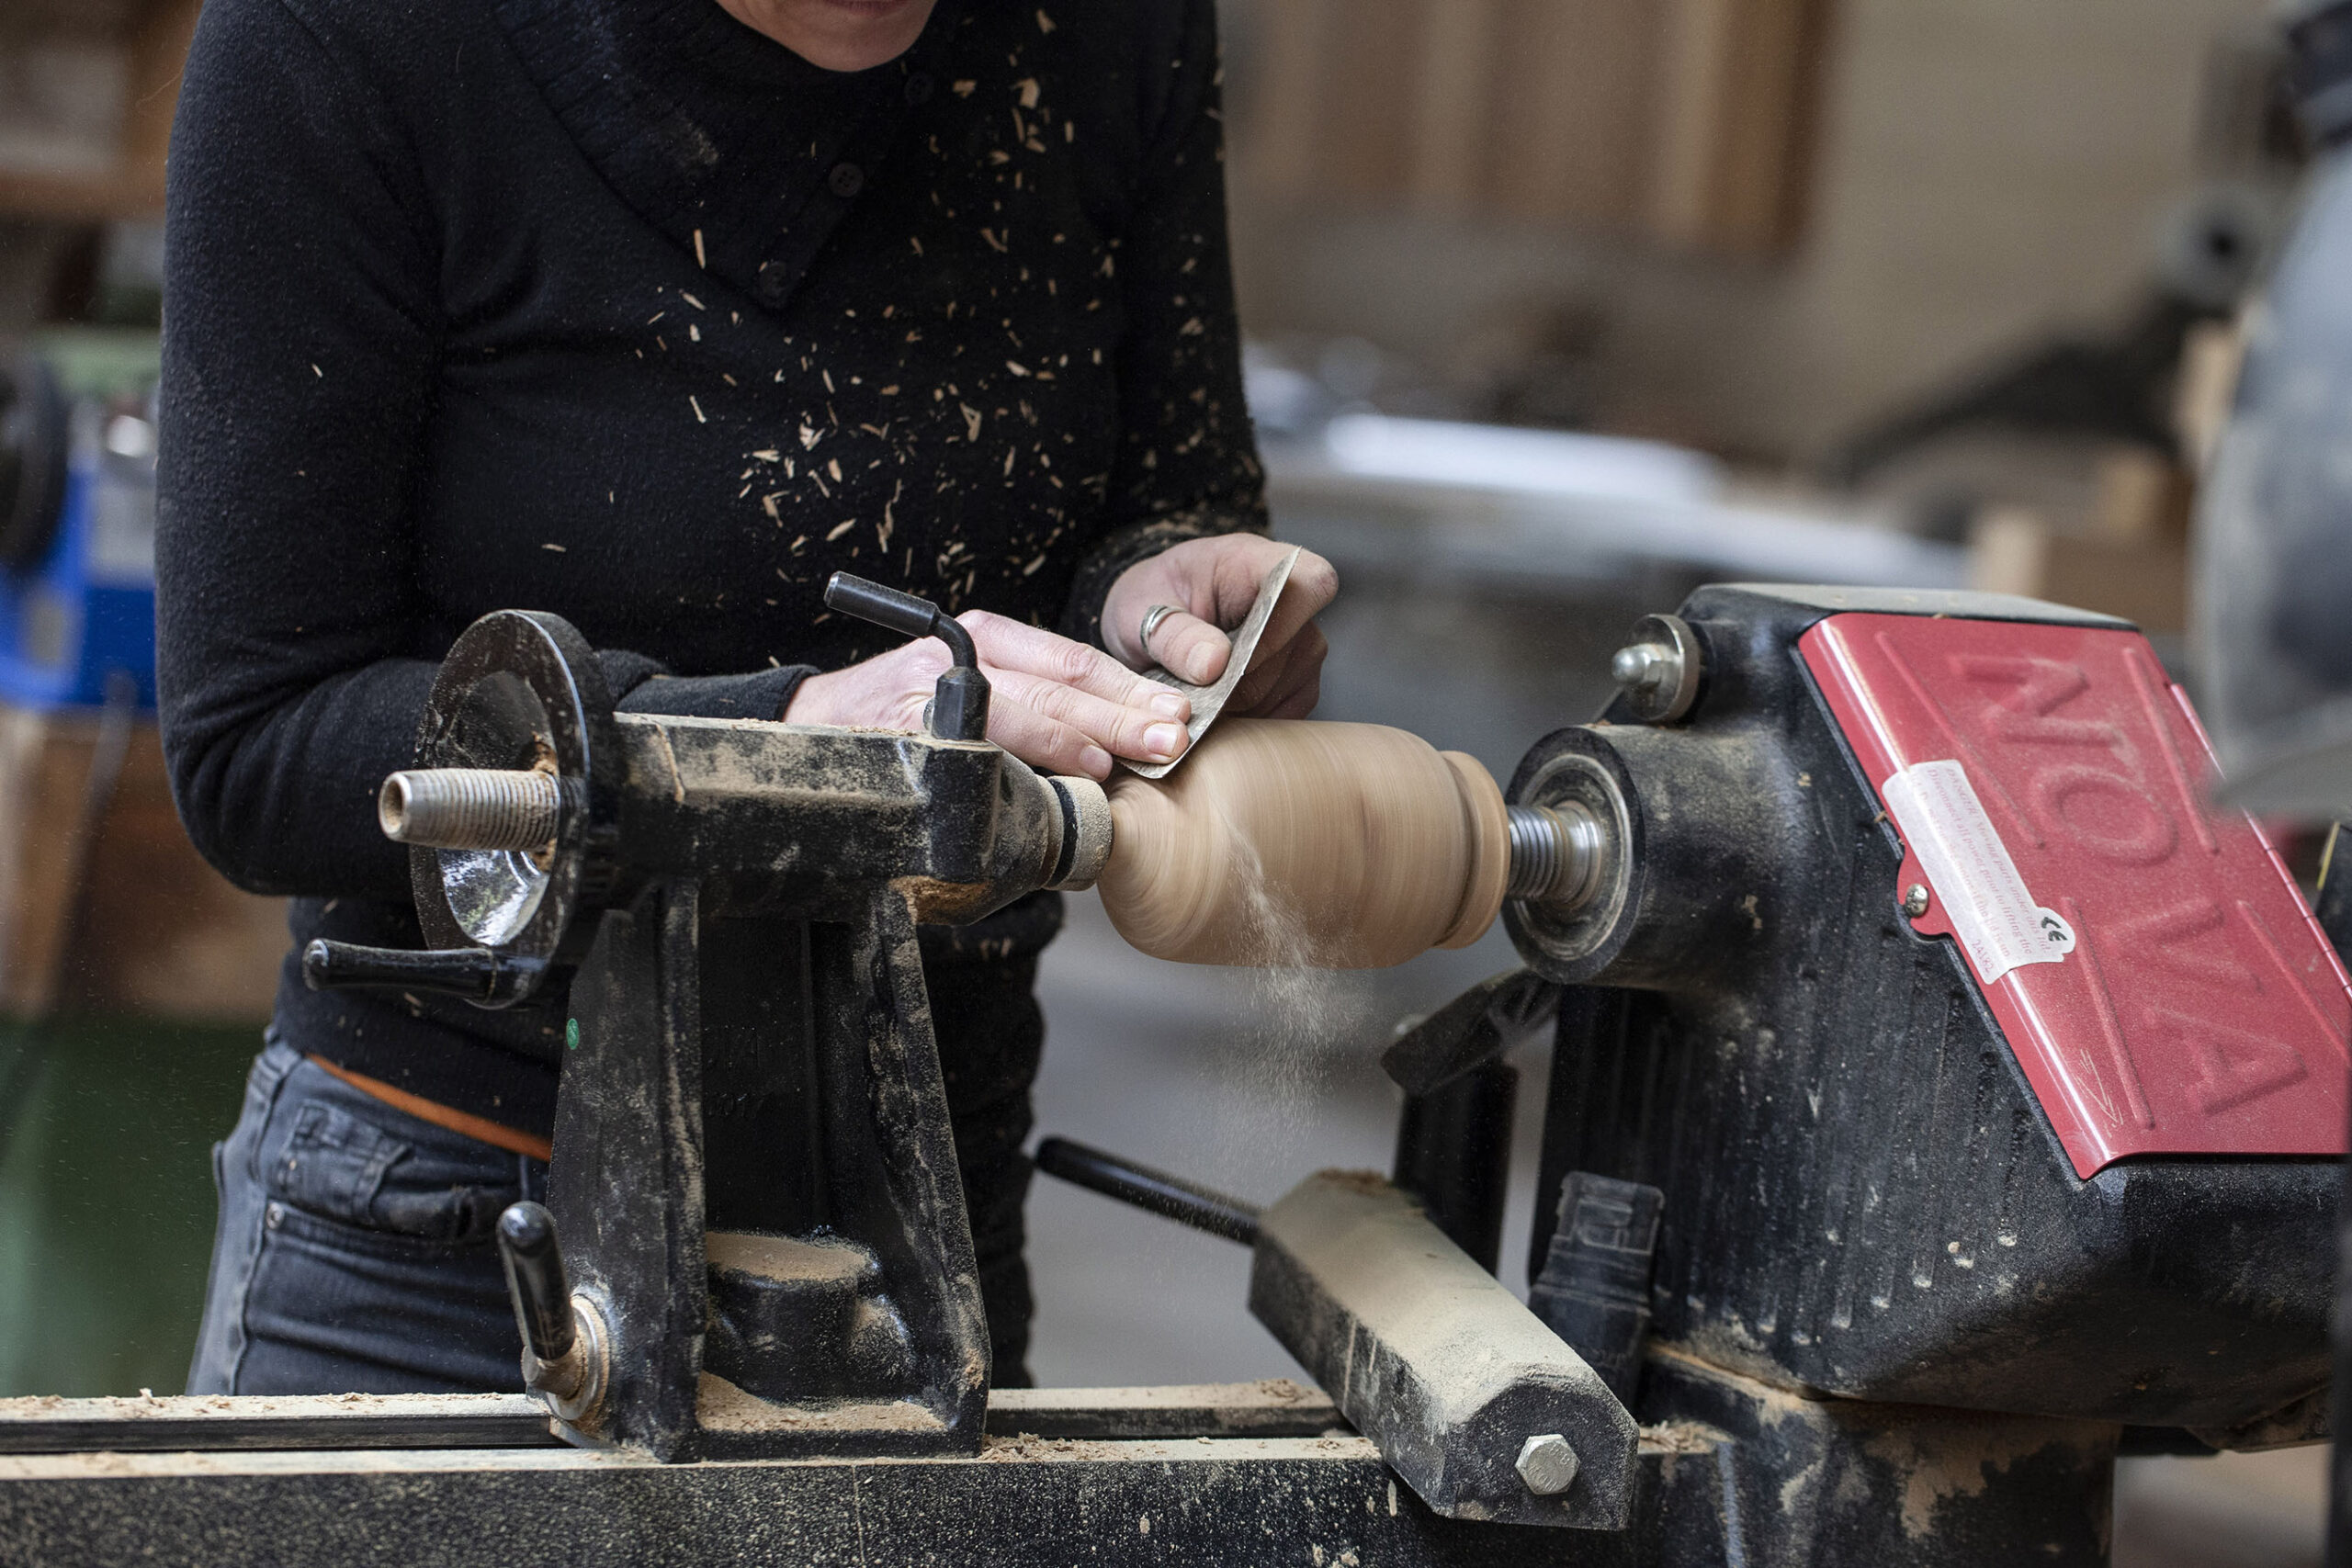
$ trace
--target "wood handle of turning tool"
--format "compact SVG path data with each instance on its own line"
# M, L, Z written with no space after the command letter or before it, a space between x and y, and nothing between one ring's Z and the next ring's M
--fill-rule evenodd
M1227 718L1203 739L1182 768L1159 781L1126 775L1108 785L1114 835L1099 889L1114 925L1130 944L1150 955L1179 962L1250 966L1387 967L1435 947L1465 947L1485 933L1500 909L1510 871L1510 821L1497 781L1475 758L1437 750L1408 732L1374 725Z

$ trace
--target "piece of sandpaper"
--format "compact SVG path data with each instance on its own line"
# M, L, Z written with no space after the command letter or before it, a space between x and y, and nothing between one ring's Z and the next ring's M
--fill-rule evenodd
M1187 694L1192 700L1192 716L1186 728L1192 744L1174 760L1164 763L1139 763L1125 760L1124 764L1141 776L1155 779L1165 776L1188 758L1250 669L1260 640L1302 550L1295 546L1265 575L1249 614L1231 635L1231 653L1222 675L1211 684L1199 686L1184 682L1161 667L1143 671L1147 677Z

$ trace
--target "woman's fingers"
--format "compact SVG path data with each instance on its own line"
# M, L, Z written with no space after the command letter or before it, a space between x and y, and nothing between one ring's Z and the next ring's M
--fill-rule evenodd
M1238 626L1246 617L1268 572L1291 547L1254 534L1236 534L1182 542L1127 569L1113 585L1103 604L1103 643L1125 664L1141 669L1157 663L1193 683L1206 683L1221 675L1228 648L1225 630ZM1279 648L1333 599L1338 575L1328 560L1310 552L1302 552L1294 565L1285 590L1264 635L1264 647ZM1183 614L1163 617L1145 650L1140 635L1143 619L1155 605L1165 604ZM1218 635L1212 639L1184 623L1193 619Z
M1117 757L1148 763L1172 761L1188 746L1189 699L1096 649L988 612L970 612L958 618L972 635L998 700L991 705L989 739L1034 765L1106 779ZM1336 575L1320 558L1302 555L1282 603L1262 636L1258 663L1238 684L1230 707L1238 716L1304 717L1315 706L1328 644L1311 620L1336 591ZM927 640L802 683L788 716L801 721L913 728L944 659L942 647ZM1150 581L1123 580L1130 594L1165 594L1238 623L1247 613L1274 547L1260 537L1193 541L1135 570L1161 572ZM1221 676L1231 651L1230 637L1214 622L1180 607L1160 618L1144 655L1193 684L1207 684Z
M1328 651L1328 644L1320 628L1309 624L1302 626L1287 644L1275 646L1263 653L1237 687L1231 702L1238 712L1264 716L1273 696L1295 685L1301 671L1318 673Z
M1180 726L1190 717L1190 699L1159 682L1146 679L1102 651L1044 629L981 610L957 617L973 637L984 664L1040 678Z
M1179 677L1193 684L1207 684L1224 675L1231 649L1230 637L1220 626L1238 626L1250 614L1267 572L1287 547L1258 536L1239 535L1178 545L1160 558L1184 588L1173 592L1173 601L1212 612L1213 621L1181 610L1163 618L1151 637L1149 654ZM1254 658L1261 669L1278 662L1277 656L1311 632L1312 618L1329 604L1337 592L1337 572L1322 557L1302 551L1261 637ZM1270 687L1254 668L1242 682L1236 696L1246 703L1264 694ZM1324 649L1319 632L1314 632L1312 646L1318 660Z
M1223 674L1232 649L1230 637L1216 626L1179 609L1164 616L1155 627L1145 652L1149 660L1193 685L1207 685Z
M1319 692L1322 660L1318 649L1314 657L1278 656L1273 661L1255 667L1225 710L1235 716L1260 717L1299 717L1310 713Z
M1210 560L1216 619L1222 626L1238 626L1249 615L1266 573L1289 547L1255 536L1232 536L1203 543L1219 547ZM1337 570L1322 556L1302 550L1261 636L1261 648L1270 649L1283 649L1335 598L1338 587Z
M1312 714L1319 700L1322 662L1319 658L1312 660L1299 660L1286 669L1284 681L1252 710L1254 716L1281 719L1305 718Z
M1273 697L1260 710L1249 716L1254 718L1289 720L1309 718L1320 699L1320 672L1304 678L1303 683Z
M1189 698L1132 671L1100 650L1037 627L984 612L971 612L959 618L974 638L1005 716L1005 739L1000 739L993 720L990 737L1033 763L1107 778L1114 756L1148 761L1172 761L1189 742L1183 725L1192 713Z
M1051 773L1085 775L1100 781L1107 778L1114 762L1109 752L1078 729L1040 714L1017 701L999 700L990 702L988 739L1023 761Z
M1057 726L1072 730L1114 755L1151 762L1170 761L1181 753L1189 740L1183 725L1155 711L1126 706L1070 685L1020 671L985 667L997 697L1018 705Z
M996 699L990 705L989 739L1026 761L1057 771L1107 779L1115 756L1153 762L1171 760L1185 749L1191 705L1186 695L1136 674L1099 650L1001 616L976 611L960 618L974 638ZM842 671L804 680L786 713L797 721L916 730L945 660L945 649L925 638Z
M1114 761L1112 752L1083 728L1037 710L1014 694L1042 691L1068 693L1069 687L1024 686L1023 677L1006 671L997 682L989 714L989 739L1023 761L1053 773L1085 775L1100 781L1109 778ZM1166 721L1159 721L1174 731L1173 750L1157 752L1148 746L1136 754L1142 760L1165 761L1180 753L1186 740L1183 729Z
M1214 623L1180 608L1160 619L1142 654L1192 684L1205 685L1223 676L1233 644L1220 626L1238 626L1249 615L1268 568L1283 547L1254 536L1195 542L1216 548L1202 558L1210 578L1204 593L1178 596L1207 600L1216 617ZM1274 656L1310 634L1316 659L1326 649L1321 635L1310 626L1313 618L1337 593L1337 572L1320 557L1303 552L1261 637L1255 658L1261 666L1273 662ZM1266 688L1254 669L1239 688L1244 699L1262 693Z

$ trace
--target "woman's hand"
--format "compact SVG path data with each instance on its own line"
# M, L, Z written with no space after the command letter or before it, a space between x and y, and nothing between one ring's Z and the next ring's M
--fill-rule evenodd
M1098 649L987 611L970 611L956 618L971 635L992 690L987 739L1026 761L1056 773L1107 778L1115 756L1148 762L1167 762L1185 750L1191 703L1183 694L1136 674ZM789 722L919 732L938 676L949 667L947 649L936 637L924 637L857 665L805 678L782 716Z
M1206 685L1222 676L1233 647L1227 631L1245 619L1265 575L1291 547L1254 534L1236 534L1181 543L1122 573L1106 597L1102 621L1104 643L1127 664L1139 670L1159 665L1191 684ZM1310 552L1301 552L1279 604L1261 635L1250 670L1223 710L1239 716L1294 718L1310 715L1318 701L1320 673L1329 645L1311 619L1337 595L1338 575L1329 561ZM1176 606L1153 627L1148 649L1139 645L1143 619L1158 604Z

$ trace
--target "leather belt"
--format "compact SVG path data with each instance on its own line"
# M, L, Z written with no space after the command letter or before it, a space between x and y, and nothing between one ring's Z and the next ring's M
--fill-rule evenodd
M345 1068L311 1053L306 1059L336 1078L365 1094L416 1118L477 1141L547 1163L551 1157L550 1140L418 1096L372 1077Z

